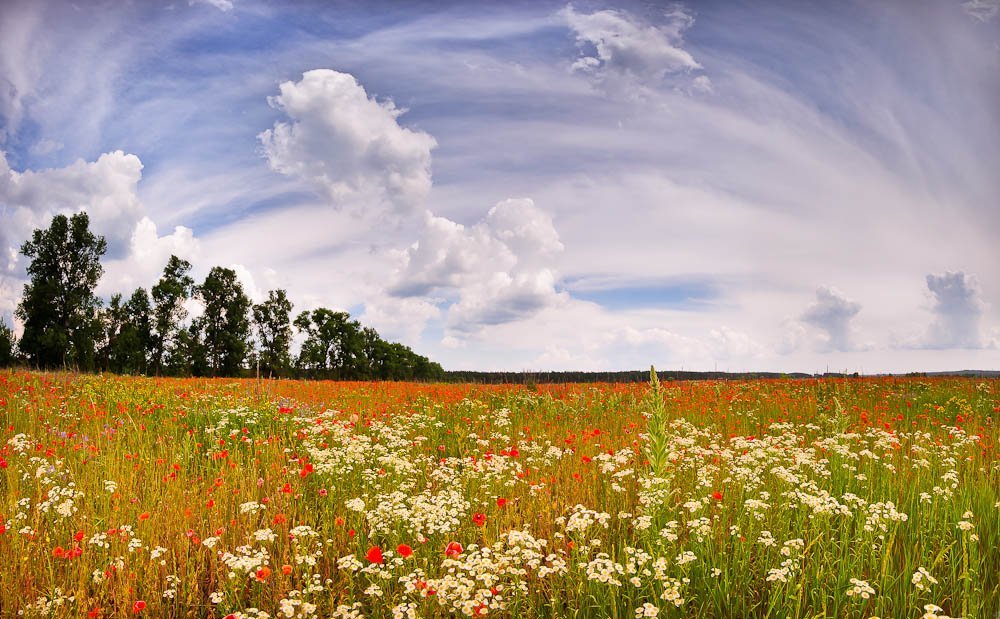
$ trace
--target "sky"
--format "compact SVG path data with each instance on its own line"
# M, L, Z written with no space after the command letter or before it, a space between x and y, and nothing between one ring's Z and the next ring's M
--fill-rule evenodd
M671 370L900 372L1000 368L1000 0L605 2L269 2L250 0L61 2L7 0L0 4L0 319L19 329L14 313L26 278L20 244L57 214L84 211L109 244L98 292L104 298L154 284L171 253L188 259L199 281L215 265L233 268L255 302L284 287L298 310L334 308L454 370Z

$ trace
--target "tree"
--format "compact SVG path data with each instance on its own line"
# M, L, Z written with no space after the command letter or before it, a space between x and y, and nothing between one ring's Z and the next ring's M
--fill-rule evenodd
M256 326L260 345L259 363L261 368L268 376L275 375L281 376L286 374L291 367L290 350L292 332L290 314L294 305L288 300L286 290L270 290L267 300L253 306L253 319Z
M242 368L249 349L250 324L248 314L251 304L233 270L214 266L203 283L195 290L204 305L204 312L197 322L202 335L211 375L236 376Z
M296 327L306 334L299 357L299 367L315 375L323 375L339 379L356 378L363 364L361 328L358 322L350 320L350 315L345 312L338 312L325 308L319 308L310 312L306 311L299 314L294 323Z
M127 302L123 304L121 294L113 295L105 315L106 341L105 350L102 355L105 365L110 371L121 374L142 374L147 372L153 341L151 309L149 297L145 289L140 287L133 294Z
M181 329L177 332L175 351L171 356L168 368L172 374L183 376L208 376L210 372L206 347L202 337L201 322L197 320L187 327Z
M79 213L69 218L63 215L56 215L47 230L35 229L31 239L22 245L21 253L32 260L27 270L30 281L25 285L22 300L16 312L25 326L19 347L30 363L42 368L73 367L85 370L93 369L95 361L95 345L100 333L99 309L101 303L93 292L103 272L100 260L107 248L105 239L92 233L89 228L89 216L85 213Z
M152 289L153 307L153 324L151 364L151 370L157 374L161 372L174 345L174 340L187 314L183 304L191 295L194 281L188 274L192 264L172 254L159 281Z
M0 318L0 368L13 366L15 360L16 340L12 329Z

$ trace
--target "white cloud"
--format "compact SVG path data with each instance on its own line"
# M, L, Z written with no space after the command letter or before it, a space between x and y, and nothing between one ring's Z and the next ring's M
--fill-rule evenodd
M288 115L292 122L279 122L259 136L270 165L276 171L303 179L337 205L359 205L366 209L379 205L390 205L403 211L421 204L431 187L431 151L436 145L434 138L423 132L401 127L396 120L404 112L388 100L380 102L369 96L352 75L326 69L306 71L299 82L285 82L280 85L281 94L269 99L270 104Z
M202 4L211 6L224 12L232 11L234 7L234 2L231 0L189 0L189 6L192 6L196 4Z
M116 292L126 292L141 286L149 288L157 281L170 256L174 255L192 262L196 261L200 256L200 244L190 228L178 226L168 235L160 236L156 224L146 216L135 224L128 251L125 255L118 258L104 261L105 271L97 290L98 294L108 296Z
M475 334L483 327L528 319L543 309L556 306L569 300L569 294L556 292L554 272L546 269L512 273L494 272L485 279L479 280L462 288L459 301L448 309L447 325L454 334Z
M1000 0L969 0L962 3L962 7L969 15L982 22L990 22L1000 11Z
M932 311L936 318L929 327L924 344L929 348L981 348L985 344L981 325L981 321L986 305L982 299L979 284L975 278L962 272L947 272L941 275L928 274L926 278L927 288L933 298Z
M714 360L726 360L735 359L746 360L761 356L765 351L764 347L748 334L725 326L709 331L708 344Z
M54 215L87 212L91 222L91 231L108 239L108 252L103 261L105 272L97 288L98 295L109 296L116 292L128 293L137 286L148 286L155 282L171 253L191 260L199 255L199 243L189 228L178 226L169 234L160 237L154 221L147 216L136 191L144 167L137 156L119 151L102 154L94 163L80 160L61 168L18 172L10 169L4 156L0 151L0 211L4 224L0 229L0 249L3 253L0 271L7 283L0 287L0 312L15 307L20 297L25 264L19 253L19 246L29 238L33 230L47 227Z
M573 69L593 75L600 81L623 78L654 86L667 75L697 70L702 67L683 46L683 34L694 22L693 14L678 5L666 12L664 22L656 25L636 19L626 11L608 9L586 14L577 12L572 6L567 6L561 13L582 48L581 55L573 65ZM706 84L707 77L698 83L703 88Z
M143 214L143 208L136 194L136 185L141 177L142 163L135 155L116 151L103 154L94 162L79 160L63 168L18 172L11 170L4 155L0 152L0 206L8 223L0 234L0 239L7 258L5 268L12 271L16 262L17 248L35 228L47 226L52 215L85 211L90 215L92 229L108 238L110 255L120 255L127 250L135 226Z
M362 324L376 329L383 338L392 341L400 341L411 346L417 345L428 322L441 316L441 311L433 302L420 298L402 298L385 295L378 295L366 301L364 311L358 319Z
M834 288L828 287L821 287L816 290L816 301L807 308L801 317L802 321L821 330L824 349L836 351L849 351L855 348L853 328L850 321L861 311L861 305L849 299L842 293Z
M448 311L446 323L451 338L474 334L482 326L513 322L529 318L542 309L566 300L568 295L555 291L556 276L549 263L553 255L563 250L563 246L548 214L537 207L530 198L503 200L490 209L483 221L469 227L426 212L420 239L398 254L401 264L388 289L389 294L399 297L458 298Z

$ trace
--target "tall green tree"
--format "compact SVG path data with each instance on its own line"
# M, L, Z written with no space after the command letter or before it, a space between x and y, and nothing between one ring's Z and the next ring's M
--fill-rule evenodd
M73 367L88 371L94 368L96 355L95 349L101 328L99 317L100 301L93 292L103 272L100 260L107 248L105 239L92 233L89 227L89 216L85 213L79 213L69 218L61 214L54 217L48 229L35 229L31 239L21 246L21 253L32 260L27 269L29 282L25 285L22 300L17 309L17 314L24 324L24 331L19 347L29 363L44 368Z
M292 334L291 320L290 316L293 306L292 302L288 300L286 290L280 289L269 291L267 300L253 306L253 318L260 344L259 361L261 370L269 376L283 376L287 374L291 366L290 349Z
M15 359L16 345L17 343L13 331L0 317L0 368L13 366Z
M363 366L361 327L357 321L351 321L349 313L334 311L324 307L300 313L293 324L306 335L299 356L299 367L313 375L342 379L357 378Z
M167 368L172 374L182 376L211 376L211 369L208 361L206 345L203 339L201 321L195 320L188 326L179 330L176 337L175 351L171 354Z
M187 314L183 304L192 295L194 280L188 275L192 264L172 254L159 281L152 289L153 306L152 310L153 330L152 334L150 368L153 373L160 374L164 369L175 343L175 339Z
M249 350L250 324L248 313L252 305L237 277L235 271L227 268L213 267L204 281L196 290L196 294L204 305L204 313L197 321L202 335L209 366L210 375L234 376L239 374Z
M145 289L140 287L132 295L127 302L123 302L120 294L113 295L105 315L106 343L102 356L105 366L112 372L122 374L142 374L147 372L153 345L151 306L149 296Z

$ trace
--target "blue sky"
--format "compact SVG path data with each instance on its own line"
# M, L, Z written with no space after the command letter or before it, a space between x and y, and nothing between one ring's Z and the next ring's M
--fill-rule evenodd
M1000 5L996 0L865 2L548 2L280 3L217 0L131 3L5 2L0 11L0 317L11 322L25 274L16 246L54 214L85 209L110 245L101 295L152 285L171 252L190 259L201 276L214 264L233 267L257 299L274 287L287 288L299 311L321 305L350 310L362 321L455 369L627 369L648 366L689 369L902 371L1000 367L1000 111Z

